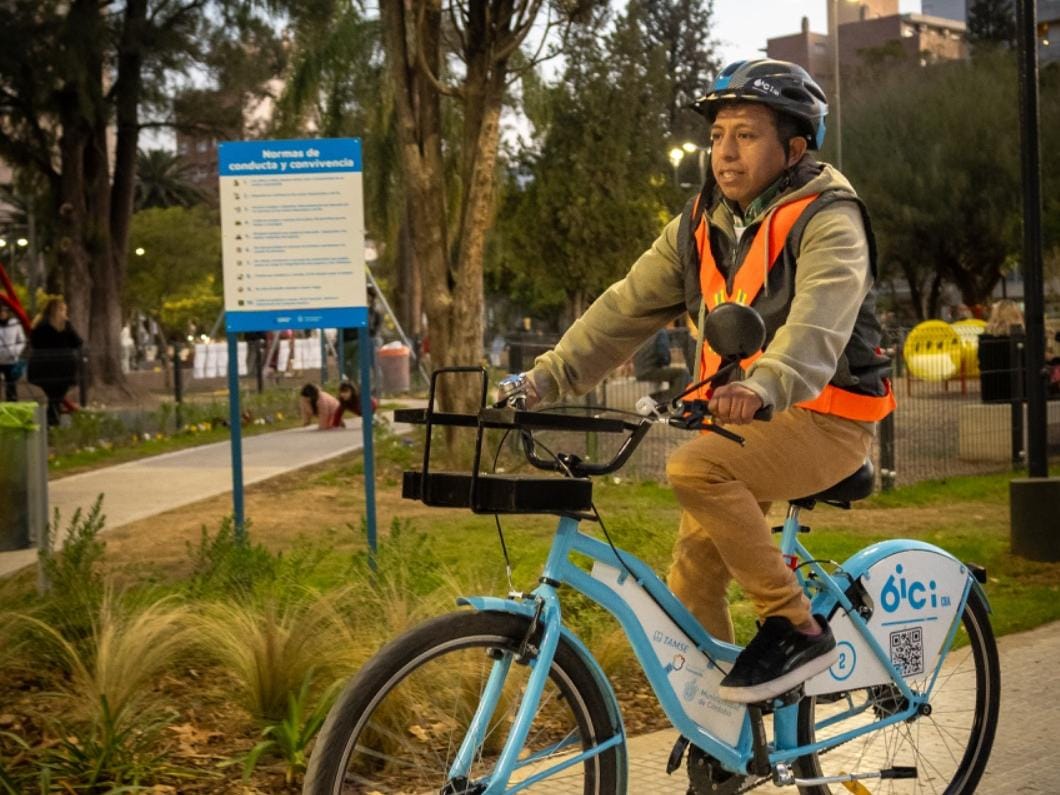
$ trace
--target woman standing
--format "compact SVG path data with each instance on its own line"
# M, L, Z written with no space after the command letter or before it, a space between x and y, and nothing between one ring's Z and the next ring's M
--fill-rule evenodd
M45 304L30 333L31 350L28 369L28 381L42 389L47 397L47 417L49 426L58 426L60 417L60 407L68 390L76 380L78 363L78 352L83 343L82 339L69 323L66 302L61 297L51 297Z

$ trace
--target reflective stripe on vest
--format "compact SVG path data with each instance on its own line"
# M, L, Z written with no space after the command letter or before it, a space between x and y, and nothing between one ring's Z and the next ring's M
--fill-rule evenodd
M709 311L729 301L751 306L764 288L769 272L776 263L797 220L819 194L814 194L782 205L770 211L760 225L744 260L736 272L730 293L724 276L716 265L709 243L709 228L705 212L694 232L700 261L700 285L704 302ZM799 408L861 421L878 421L890 414L896 404L889 380L884 379L885 394L881 396L863 395L828 384L816 398L796 404ZM721 363L721 358L704 339L700 363L700 377L716 372ZM745 370L759 358L761 350L741 361L741 367ZM709 385L700 389L694 397L708 400L712 391Z

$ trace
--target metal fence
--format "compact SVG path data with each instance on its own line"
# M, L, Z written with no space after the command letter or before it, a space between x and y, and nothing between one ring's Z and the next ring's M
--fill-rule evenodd
M899 405L892 417L880 424L872 456L883 488L928 480L1017 469L1024 464L1026 445L1026 407L1018 381L1020 369L1012 364L1023 355L1018 342L1013 343L1012 358L984 362L984 370L959 368L953 377L943 380L926 380L912 376L902 364L902 332L898 332L891 349L896 365L892 383ZM661 426L652 430L622 471L622 476L659 480L665 479L665 463L671 451L689 439L688 432ZM659 385L636 380L630 373L618 370L600 384L596 391L584 399L584 404L633 412L637 399L657 390ZM621 438L602 434L597 438L556 440L556 445L567 444L599 460L614 452ZM1048 445L1051 456L1060 455L1060 393L1048 402Z

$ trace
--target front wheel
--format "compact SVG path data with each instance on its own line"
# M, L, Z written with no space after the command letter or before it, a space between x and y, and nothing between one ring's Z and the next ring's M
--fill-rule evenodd
M915 766L919 774L916 779L891 779L867 782L872 793L944 793L948 795L974 794L992 748L999 711L1000 677L997 650L985 605L978 591L972 588L947 658L930 694L930 712L860 736L829 751L801 758L795 766L798 777L814 777L885 769L897 766ZM892 685L880 685L848 693L845 698L826 703L821 699L807 698L799 705L799 745L811 743L892 715L906 706L900 692ZM801 788L803 795L820 795L847 791L839 785ZM821 727L821 722L844 713L853 716L826 729ZM931 679L907 680L914 691L922 692Z
M317 795L435 793L466 795L482 792L508 735L531 669L513 659L529 627L527 618L518 614L457 612L428 621L389 644L347 685L326 719L312 754L302 793ZM561 638L535 718L509 784L514 785L599 744L621 732L596 681L578 654ZM537 793L574 792L590 795L613 795L625 777L625 745L621 743L557 772L521 791ZM492 673L495 689L500 674L505 674L497 703L480 733L467 770L454 777L450 769L476 714Z

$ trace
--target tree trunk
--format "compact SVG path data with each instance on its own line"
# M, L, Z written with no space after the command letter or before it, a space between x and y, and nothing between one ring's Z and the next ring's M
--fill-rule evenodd
M69 310L70 323L91 345L92 311L92 294L94 287L94 262L107 232L106 216L100 218L92 184L106 188L107 170L106 150L97 152L99 130L103 132L105 148L106 119L102 111L102 90L103 62L101 47L105 39L105 31L98 3L93 0L75 0L70 7L60 41L69 68L59 93L59 118L62 131L60 141L61 177L58 201L59 239L65 297Z
M407 196L409 235L413 260L423 275L424 299L433 366L446 366L450 331L449 309L452 299L450 291L441 139L442 135L439 97L418 69L416 47L422 48L422 56L436 73L439 61L440 43L437 33L441 13L436 2L432 2L423 27L424 38L418 37L414 29L415 13L406 2L381 3L383 33L389 68L395 88L395 105L400 156ZM446 399L447 389L440 397L443 410L452 410L454 406Z
M924 320L924 310L923 299L918 276L915 268L907 260L900 260L899 264L904 276L910 292L910 299L918 320Z
M101 212L106 211L107 239L108 252L94 260L95 276L93 280L91 342L93 383L124 386L127 381L121 367L121 299L124 286L127 250L135 187L135 166L139 131L138 108L142 92L142 42L147 9L146 0L127 0L123 29L118 51L117 78L114 88L117 126L113 175L112 183L95 186ZM102 139L102 147L105 157L107 144L105 130Z

